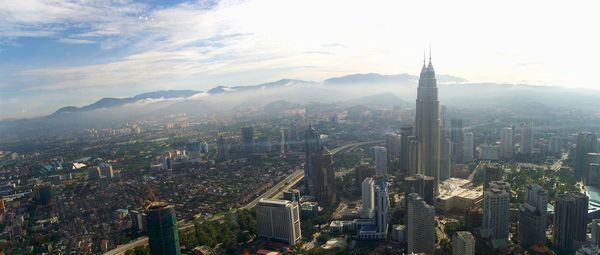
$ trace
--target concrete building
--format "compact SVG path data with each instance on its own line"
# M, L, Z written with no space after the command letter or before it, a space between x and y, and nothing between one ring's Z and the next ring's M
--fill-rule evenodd
M429 205L416 193L412 193L408 195L407 212L407 253L418 253L433 254L435 249L435 209L433 206Z
M388 153L386 148L381 146L374 146L376 147L372 147L374 155L375 162L376 174L378 176L383 176L387 175L388 162L387 155Z
M493 181L488 189L484 191L483 212L483 222L482 229L490 229L494 242L498 244L494 247L504 247L508 244L509 224L510 183L498 181Z
M390 134L386 134L385 139L385 147L387 150L387 157L389 161L392 161L400 158L401 139L401 135L396 133L392 133Z
M518 228L519 236L519 243L524 249L528 249L534 245L542 245L546 243L547 212L548 194L542 187L536 184L531 184L527 186L526 193L525 203L521 205L519 212L519 224Z
M132 224L131 225L131 229L133 233L141 233L146 231L146 223L147 225L146 218L146 214L138 211L136 210L130 210L129 212Z
M300 203L300 197L301 199L300 192L298 189L290 189L288 190L283 192L283 199L286 200Z
M410 142L409 147L409 166L408 175L414 175L419 173L418 170L418 164L419 160L418 159L418 152L419 144L417 139L413 136L409 137Z
M474 157L473 155L474 153L474 134L471 132L466 132L464 133L463 144L463 161L464 163L472 161Z
M352 223L353 226L349 228L358 229L357 237L360 239L375 240L386 239L388 231L388 214L389 206L387 184L385 181L377 181L375 185L375 206L374 219L355 219Z
M440 178L439 168L440 154L440 125L439 110L438 91L435 73L430 57L427 67L424 62L421 71L417 91L415 122L416 124L415 135L418 142L418 173L433 177L436 188Z
M400 144L400 170L403 174L407 174L409 171L409 162L410 146L411 138L413 135L413 127L411 126L403 126L405 127L401 127L400 132L401 139Z
M469 232L467 231L458 231L456 232L455 232L452 238L452 248L453 246L452 253L454 255L474 255L475 253L475 239L473 235Z
M101 171L99 167L89 167L88 170L88 179L91 180L99 180L101 176Z
M513 157L514 153L514 131L512 127L506 126L508 127L504 127L501 131L500 142L500 146L501 157L505 159L509 159Z
M405 177L405 195L407 198L410 193L415 193L419 195L428 205L433 205L434 199L436 193L434 189L435 189L434 178L430 176L426 176L419 174L416 175Z
M149 241L150 253L153 255L181 255L178 234L177 222L175 214L174 207L163 202L153 202L147 209L147 229Z
M596 255L600 254L600 248L595 244L585 244L576 251L575 255Z
M309 127L305 134L305 177L306 187L309 194L317 199L318 202L324 205L328 205L332 204L336 201L335 186L335 179L333 167L333 156L329 150L321 143L320 136L313 127Z
M440 164L439 168L440 176L440 182L450 178L451 160L451 148L452 144L449 137L447 129L442 129L440 137Z
M364 179L362 183L362 213L370 218L375 208L375 190L374 185L375 183L373 179L369 177Z
M463 212L471 208L479 207L483 200L483 193L473 189L472 184L469 180L452 177L439 184L439 193L434 202L436 209L448 212L452 211L455 212Z
M229 149L230 151L229 145L223 136L221 134L217 140L217 158L219 162L221 162L229 160L230 158Z
M260 199L256 207L257 227L257 233L259 238L263 238L270 240L285 242L291 246L295 245L301 238L300 214L298 203L284 200L264 199Z
M534 137L533 129L533 125L530 121L526 123L522 123L521 125L520 134L520 153L528 155L533 154L533 135Z
M450 139L452 143L452 158L453 162L458 163L463 163L463 150L464 152L463 145L464 138L463 127L463 119L451 119L450 124Z
M558 195L555 199L553 225L553 232L552 241L554 246L561 251L573 251L575 248L575 241L580 242L586 242L586 231L588 216L588 198L585 194L577 192L570 192L564 194Z
M490 187L490 183L494 181L502 181L504 172L502 166L499 164L495 163L485 162L483 166L484 178L483 184L484 188L484 190L486 190Z
M593 244L600 245L600 219L593 219L591 223L591 241Z
M244 150L245 157L249 157L254 153L255 147L254 132L254 128L250 126L251 127L242 127L241 130L242 141Z
M108 164L104 162L103 162L99 164L99 166L101 171L101 175L106 177L109 178L113 178L114 176L113 169L112 165Z
M576 176L580 178L586 178L588 175L588 169L589 163L591 163L588 159L588 153L597 152L598 147L597 142L597 137L595 134L588 132L583 132L578 134L577 139L577 143L575 149L575 157L574 161L575 167L574 171Z

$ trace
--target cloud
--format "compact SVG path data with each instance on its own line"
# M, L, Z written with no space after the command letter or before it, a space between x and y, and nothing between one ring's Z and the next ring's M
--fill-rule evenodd
M57 40L58 42L70 44L92 44L97 43L96 41L83 39L65 38L61 38Z

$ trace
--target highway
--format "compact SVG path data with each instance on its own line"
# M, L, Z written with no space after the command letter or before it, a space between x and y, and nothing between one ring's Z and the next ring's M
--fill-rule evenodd
M285 191L294 186L301 180L304 178L304 168L298 168L293 173L247 204L238 209L249 209L255 207L261 198L277 198ZM143 246L148 244L148 237L140 237L134 241L120 246L103 254L106 255L122 255L127 251L139 246ZM382 142L384 140L380 140L376 141L359 142L342 145L329 151L334 155L347 149L369 144ZM195 224L183 221L179 221L179 230L185 230L194 226ZM213 217L208 220L219 220L223 218L223 214Z

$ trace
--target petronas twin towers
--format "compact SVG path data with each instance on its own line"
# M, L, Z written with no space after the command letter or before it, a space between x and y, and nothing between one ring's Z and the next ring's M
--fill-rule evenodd
M424 61L419 80L417 91L415 125L416 125L415 134L418 144L418 150L417 154L418 160L418 173L428 176L434 177L435 185L434 191L437 191L437 184L439 183L440 175L440 125L439 110L438 91L435 73L430 56L428 66Z

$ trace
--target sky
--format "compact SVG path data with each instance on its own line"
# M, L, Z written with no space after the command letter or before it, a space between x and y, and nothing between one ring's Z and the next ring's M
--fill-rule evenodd
M597 89L596 61L600 58L600 44L598 4L593 1L564 2L560 1L388 1L318 0L288 1L284 0L184 1L153 0L139 1L19 0L0 3L0 119L42 116L68 105L83 106L104 97L125 97L144 92L167 89L186 89L203 90L219 85L250 85L286 78L316 81L349 74L374 72L384 74L419 73L425 49L431 45L433 62L437 72L462 77L472 82L487 82Z

